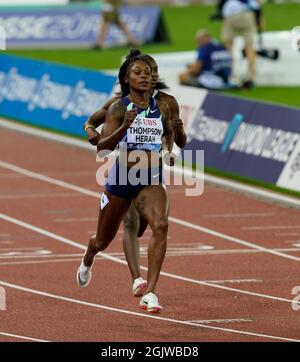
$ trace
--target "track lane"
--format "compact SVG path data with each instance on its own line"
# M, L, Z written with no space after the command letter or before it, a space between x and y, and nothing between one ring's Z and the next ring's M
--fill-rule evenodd
M40 170L42 169L37 169L38 171L42 171L44 174L44 172L48 174L56 174L60 172L62 173L62 177L66 182L70 182L70 178L72 178L72 172L77 173L77 179L76 179L78 183L81 187L87 188L91 190L95 190L98 188L95 185L90 182L86 176L87 175L82 175L82 178L78 173L83 171L81 167L81 171L75 168L75 166L76 165L73 165L74 160L70 160L68 152L68 148L61 145L58 145L63 147L59 150L61 151L63 148L66 154L67 152L68 156L67 158L66 156L66 162L68 158L68 162L72 164L71 168L73 168L74 167L70 173L71 174L65 175L63 170L58 170L54 168L50 167L52 169L46 169ZM206 213L210 212L209 207L213 204L207 199L203 199L203 204L201 201L201 207L197 208L197 213L192 213L190 212L188 219L192 221L195 220L194 223L199 222L199 216L204 212L202 211L206 211ZM207 227L211 227L211 225L215 228L224 227L221 232L226 232L228 227L228 230L230 230L230 224L225 221L221 219L220 220L210 219L207 218L205 222L204 217L202 222L201 220L201 224L205 223L207 224L203 224ZM71 235L76 241L75 234L77 234L82 235L82 231L78 231L78 227L74 228L77 230L70 230L69 229L66 225L62 226L57 226L59 225L53 223L53 227L54 225L56 231L57 229L64 234L68 233L69 238L71 233L73 235ZM61 202L64 198L62 197L59 203L57 200L59 198L50 198L50 209L52 209L52 206L58 210L60 209L62 202ZM181 194L176 192L177 193L171 193L171 201L173 205L177 203L178 204L182 205L181 200ZM86 200L86 197L80 198L82 197L77 197L73 196L75 197L69 197L68 200L69 208L72 209L73 203L72 205L72 201L77 200L74 202L83 202L83 200ZM180 210L176 209L171 211L175 213L175 216L180 216L181 212L186 213L188 209L190 209L189 205L184 205L182 209ZM209 194L213 195L214 199L215 199L216 194L221 195L223 195L225 198L229 195L225 192L214 192L214 187L210 188L211 192L208 192L206 196L210 195ZM33 217L33 219L38 220L40 220L41 210L36 205L32 208L35 209ZM32 166L34 163L34 167L41 167L42 165L39 160L38 163L33 157L27 165ZM21 204L21 211L19 215L14 215L16 216L20 216L20 214L26 214L26 218L27 217L31 216L27 213L30 209L23 205L23 207ZM209 265L209 261L205 262L203 262L203 256L201 256L201 262L203 266L203 269L208 270L213 270L212 266L208 267L206 266ZM269 206L272 205L272 209L274 205L268 203L263 203L264 205L263 210L262 208L261 212L268 212L270 211ZM249 205L253 205L250 207L254 207L257 201L257 200L248 199L246 205L247 203L248 207L247 213L249 210ZM261 259L260 263L259 259L256 254L255 263L263 266L264 262L265 259ZM245 212L243 208L244 208L243 203L242 203L239 208L235 208L234 211L237 212ZM236 225L235 222L234 222L235 232L240 228L241 228L246 225L238 223ZM15 206L13 207L11 203L10 205L6 211L11 211L11 209L16 210L20 211L20 208ZM89 153L86 158L85 156L83 163L85 167L89 162L86 160L90 157ZM252 261L247 264L243 264L247 262L247 261L243 259L242 260L240 259L240 265L242 261L242 264L250 267L249 263L250 264L252 264ZM224 258L223 256L223 263L227 265L227 259L229 263L230 262L230 258ZM276 205L274 210L273 208L272 211L275 215L278 209L282 209L277 206ZM226 202L219 207L227 206L228 209L230 205L230 204ZM9 177L7 177L7 173L6 172L6 177L1 177L1 173L0 176L0 181L6 179L4 178L9 179ZM291 265L289 261L288 262L288 268L287 272L290 271ZM278 244L275 245L282 246L281 243L280 238L278 238ZM270 237L270 241L267 242L268 246L272 244L272 240ZM169 261L167 258L167 262L165 265L168 269L169 265ZM221 240L220 242L224 242L223 246L225 244L227 248L229 244ZM92 210L94 206L90 203L89 209ZM196 237L200 238L199 237L200 233L195 233ZM177 235L172 235L171 242L169 243L173 242L173 238ZM216 295L213 294L212 300L216 298ZM240 195L235 195L239 198L244 198ZM294 210L290 210L294 217ZM178 262L179 264L178 258L176 258L176 266ZM290 218L293 222L297 220L296 219ZM76 152L72 152L75 150L72 150L71 154L76 154ZM42 192L46 192L44 190L40 190L40 195ZM296 275L294 270L292 270L292 274ZM213 273L209 275L206 276L213 277ZM32 201L29 194L28 200ZM247 224L248 226L255 225L254 223L252 224ZM46 225L46 221L42 221L43 224ZM205 236L203 236L203 242L205 242ZM174 266L170 262L170 268ZM57 162L54 157L52 161ZM278 289L282 289L280 288L282 287L277 285ZM47 198L47 207L48 205L49 200ZM291 316L288 316L288 322L291 317ZM292 333L295 333L292 326ZM57 189L57 193L62 191ZM237 204L239 200L234 200ZM178 242L178 240L174 238L174 241ZM269 258L270 256L263 255L265 256L263 257L267 257ZM223 272L221 269L218 274ZM115 250L120 250L120 248L116 248ZM220 202L219 201L218 197L216 202ZM27 221L35 221L33 220L28 220L27 218ZM252 221L256 222L256 220L252 219ZM206 317L205 315L205 319L211 319ZM215 263L218 263L217 258ZM283 313L281 312L276 309L279 313ZM50 193L51 193L52 188L51 186ZM72 199L71 204L70 203L70 199ZM54 148L56 148L57 145L56 144ZM84 154L86 153L84 152L80 152ZM10 203L14 201L10 200ZM184 200L187 201L186 197ZM72 224L72 229L73 229L74 224L73 226ZM14 185L14 189L15 187L17 185ZM49 190L45 190L48 192L49 192ZM238 258L240 258L241 257L239 255ZM277 273L277 267L276 269L275 267L276 271ZM250 285L247 285L247 289L248 287ZM228 306L230 309L230 304ZM24 177L22 180L23 180L24 183ZM219 213L219 208L218 207L218 211ZM81 158L82 154L81 156L78 158ZM30 187L30 183L29 181L29 185ZM24 194L26 195L26 191ZM291 226L294 224L290 224ZM296 256L297 252L295 252ZM225 272L225 268L224 266L224 270ZM201 296L197 298L201 298ZM277 309L277 305L276 303L276 307ZM257 234L261 235L260 233ZM163 280L164 278L160 279ZM295 314L292 315L295 316ZM284 331L286 331L285 328ZM95 162L94 165L95 167ZM27 182L26 180L25 183ZM38 187L40 186L35 186ZM196 257L191 257L194 258ZM204 318L199 318L202 319Z

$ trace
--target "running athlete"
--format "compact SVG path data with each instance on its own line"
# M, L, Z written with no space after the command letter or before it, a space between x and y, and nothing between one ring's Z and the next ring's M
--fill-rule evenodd
M170 153L173 146L174 134L171 124L169 106L163 102L156 102L154 98L150 97L150 90L152 86L152 71L150 66L141 56L134 56L126 60L120 68L119 76L122 93L122 98L114 102L107 111L106 118L97 147L98 152L108 150L112 151L119 145L120 155L108 174L105 191L102 195L96 236L91 237L88 247L77 273L78 284L83 287L89 284L91 277L91 269L94 258L98 252L106 249L115 236L125 214L133 201L137 210L149 225L152 231L152 236L148 248L148 284L147 289L140 302L140 306L150 312L158 312L163 308L159 305L157 296L154 294L166 250L169 205L165 188L162 184L162 162L161 151ZM137 175L138 183L132 182L131 175ZM140 162L130 161L132 154L139 159ZM126 181L124 185L124 174Z
M137 297L142 296L147 287L147 281L141 277L140 268L140 250L138 238L142 236L147 226L147 222L140 216L136 210L134 203L132 203L123 220L124 224L123 245L124 252L127 260L132 279L132 294ZM175 142L179 148L183 148L186 143L186 134L185 134L182 121L179 117L179 107L176 99L172 96L162 91L162 90L168 87L163 83L158 80L158 66L155 60L150 56L146 54L142 54L138 49L133 49L129 55L129 57L136 55L142 56L150 65L152 69L152 84L151 95L156 99L167 103L170 109L172 126L175 133ZM87 121L85 124L85 130L87 133L89 142L94 145L96 145L101 135L95 130L98 126L104 123L107 110L111 104L121 97L114 97L105 104L103 108L94 113Z

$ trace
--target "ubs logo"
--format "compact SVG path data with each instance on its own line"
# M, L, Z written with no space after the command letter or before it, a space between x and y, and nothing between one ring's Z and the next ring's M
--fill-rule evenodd
M137 117L135 121L136 124L140 127L142 125L142 121L140 117Z

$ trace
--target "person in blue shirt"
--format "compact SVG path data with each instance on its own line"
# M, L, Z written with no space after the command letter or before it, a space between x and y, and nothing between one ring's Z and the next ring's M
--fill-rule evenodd
M181 84L186 85L210 89L219 90L231 88L230 77L232 69L232 59L230 54L222 44L212 39L211 35L205 30L199 30L196 35L196 39L198 46L198 53L196 61L188 66L186 70L179 75L179 80Z

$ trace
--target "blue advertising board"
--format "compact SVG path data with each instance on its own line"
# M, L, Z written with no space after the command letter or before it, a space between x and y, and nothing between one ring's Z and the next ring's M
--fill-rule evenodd
M0 14L0 25L6 30L7 49L22 47L80 47L91 47L95 42L99 31L101 19L101 13L99 9L80 7L72 8L54 8L24 11L20 10L6 11ZM148 43L153 41L155 37L157 29L161 20L161 11L159 7L122 7L120 11L121 17L137 40L142 43ZM113 45L124 44L126 40L123 33L115 24L109 26L109 29L106 40L106 45Z
M39 61L34 61L12 56L0 54L0 115L19 120L25 121L32 124L78 136L84 136L83 125L85 120L93 113L103 105L109 96L116 82L116 77L104 74L100 72L65 66Z
M201 149L205 151L205 166L233 174L270 183L275 185L281 174L283 169L300 142L300 109L280 106L212 93L209 92L193 120L189 125L188 136L190 141L184 149Z

